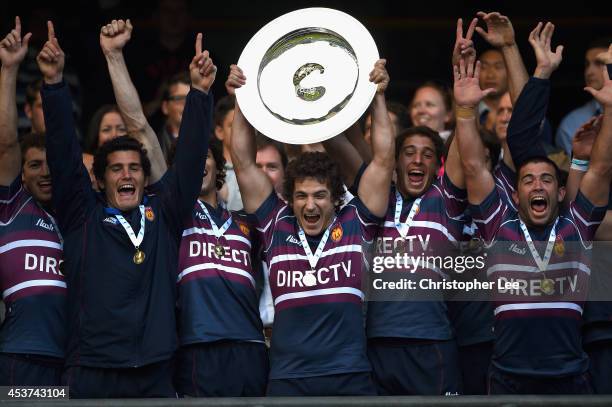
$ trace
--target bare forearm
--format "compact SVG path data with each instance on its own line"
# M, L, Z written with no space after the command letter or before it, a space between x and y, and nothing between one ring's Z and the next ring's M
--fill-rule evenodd
M445 173L451 181L455 186L461 189L465 189L465 179L457 142L455 135L451 135L452 139L445 163Z
M514 171L516 171L510 150L510 149L506 140L502 143L503 157L503 161L505 165L509 168Z
M608 204L609 192L609 186L612 179L612 163L610 159L612 155L612 107L605 106L602 124L592 149L589 167L580 184L580 189L587 199L596 206L603 206Z
M494 182L491 174L486 167L485 150L479 135L476 123L475 118L462 118L458 117L456 121L456 138L457 147L463 166L463 172L468 194L468 199L470 203L478 205L484 200L494 187Z
M109 72L111 79L115 96L119 109L128 129L128 133L142 143L147 150L152 163L150 183L156 183L168 169L165 160L158 138L145 117L139 97L135 87L132 82L122 53L118 52L105 55Z
M123 117L130 132L140 132L148 125L137 91L131 80L122 52L113 53L105 55L109 72L111 79L116 100Z
M394 158L395 140L393 126L387 110L384 94L377 93L372 104L372 127L371 131L372 159L377 161L392 170L394 166Z
M586 172L571 168L570 168L566 185L566 194L564 200L566 204L574 200L576 196L579 189L580 184Z
M344 183L349 186L353 184L361 166L364 161L354 145L349 142L345 134L341 134L323 142L326 151L330 157L336 161L340 168Z
M501 48L503 56L506 66L506 70L508 74L508 79L509 91L512 103L514 105L523 88L528 81L529 77L521 56L518 46L516 44L509 46L505 46Z
M17 112L15 98L16 92L17 68L10 68L2 67L0 74L0 185L7 185L18 175L21 161L17 136Z
M355 123L347 129L344 133L349 142L350 142L359 154L363 162L370 162L372 159L372 152L370 147L366 141L358 123Z
M232 122L231 148L230 152L232 161L240 190L244 207L247 213L254 213L263 203L273 191L273 187L269 178L261 169L256 166L256 155L255 132L253 128L240 111L238 104L236 104L233 123Z

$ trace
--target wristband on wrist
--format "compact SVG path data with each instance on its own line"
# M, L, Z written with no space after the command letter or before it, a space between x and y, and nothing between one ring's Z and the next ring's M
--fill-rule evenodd
M573 169L578 171L585 172L588 170L589 162L589 160L584 160L573 158L572 157L570 169Z
M470 107L456 106L455 113L456 118L465 119L471 119L475 118L475 109L474 107Z

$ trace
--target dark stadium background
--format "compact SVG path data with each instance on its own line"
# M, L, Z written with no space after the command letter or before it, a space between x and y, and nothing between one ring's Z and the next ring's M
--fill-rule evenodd
M552 21L557 25L552 45L565 44L564 60L559 70L553 74L553 91L549 117L555 128L564 114L588 100L583 88L583 57L586 45L595 38L612 35L612 8L609 2L598 1L584 2L519 1L507 2L382 1L221 1L188 1L191 18L188 29L192 32L203 31L205 38L205 47L209 50L220 69L214 89L218 96L225 92L223 87L229 64L237 61L241 51L252 35L267 22L289 11L305 7L319 6L336 8L355 16L370 30L378 46L380 54L388 59L388 67L392 80L389 97L407 104L416 85L426 80L437 79L451 84L450 54L454 40L456 18L460 16L468 20L479 10L502 12L511 18L516 32L517 39L529 72L534 68L532 52L527 40L528 33L538 21ZM132 43L137 39L142 40L154 35L156 24L153 15L158 1L93 0L69 1L12 1L3 1L3 12L0 19L2 37L6 34L13 23L13 15L20 14L26 26L29 22L40 21L40 28L45 31L44 20L48 14L53 16L59 40L70 57L69 64L78 72L83 88L83 110L82 125L87 123L93 111L103 103L113 102L113 96L104 60L99 49L98 35L101 24L113 18L130 17L135 25L135 35L125 51L129 66L134 66ZM476 44L479 51L485 47L484 41L478 39ZM111 9L103 10L99 4L109 4ZM139 73L132 71L133 77Z

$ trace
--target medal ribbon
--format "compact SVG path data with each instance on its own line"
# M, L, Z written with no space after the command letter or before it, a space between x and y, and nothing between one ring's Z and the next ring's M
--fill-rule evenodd
M396 190L396 200L394 220L395 226L401 237L405 239L409 231L409 229L414 218L420 205L422 197L417 198L413 203L411 209L405 222L401 224L400 218L403 207L403 199L400 193Z
M119 221L123 227L126 231L132 243L138 251L139 247L143 240L145 231L145 226L144 205L139 205L139 208L141 216L140 229L137 237L131 226L125 219L121 214L115 214L115 216Z
M316 251L314 255L313 255L308 242L306 238L305 233L300 225L298 223L298 233L302 246L304 249L311 267L315 269L317 263L322 253L324 247L329 237L330 231L335 222L336 218L334 218L326 230L319 243Z
M550 233L546 249L544 254L544 258L542 259L537 251L526 226L523 221L519 219L520 223L520 226L530 251L540 271L544 272L547 268L550 261L551 256L553 248L556 238L556 229L559 218L557 218L555 222Z
M221 228L218 228L206 207L202 202L203 201L198 200L199 205L209 220L210 222L213 233L215 236L218 243L220 238L229 228L232 222L231 212L229 217L222 226Z

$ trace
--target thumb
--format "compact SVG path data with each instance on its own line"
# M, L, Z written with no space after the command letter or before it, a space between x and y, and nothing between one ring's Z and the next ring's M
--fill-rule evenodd
M588 92L594 97L599 93L598 91L591 87L585 87L584 90Z
M126 23L126 27L130 33L133 29L133 26L129 18L128 20L127 18Z
M560 46L557 46L555 50L555 54L559 55L561 58L564 48L564 46L562 45L558 45Z
M481 37L486 38L487 32L482 28L477 26L476 25L475 30Z
M496 91L496 89L494 88L488 88L484 90L483 91L483 98L485 98L492 93Z
M29 42L32 36L32 34L33 33L29 32L23 37L22 43L22 47L26 47L27 48L29 44Z

